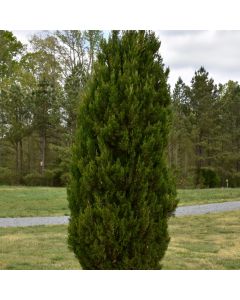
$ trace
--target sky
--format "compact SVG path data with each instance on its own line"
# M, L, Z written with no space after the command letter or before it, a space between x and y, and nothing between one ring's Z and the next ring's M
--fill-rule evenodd
M194 72L202 66L209 72L209 76L213 78L216 83L225 83L229 80L240 81L240 31L238 30L213 31L205 30L160 30L155 32L161 42L160 52L165 66L170 68L169 82L172 88L173 88L179 76L180 76L186 84L190 84L191 80L194 75ZM25 31L13 31L15 36L24 43L26 43L32 34L41 33L41 31L31 30Z
M171 85L175 83L180 75L186 84L190 84L191 79L194 75L194 72L202 66L209 72L209 76L213 78L216 83L225 83L229 80L240 81L240 31L238 30L219 31L187 30L169 31L156 31L161 41L161 46L160 51L165 65L170 67L170 78L169 78Z

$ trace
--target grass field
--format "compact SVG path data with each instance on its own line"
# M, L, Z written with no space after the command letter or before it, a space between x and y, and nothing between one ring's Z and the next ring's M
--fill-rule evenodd
M69 214L68 205L66 198L66 188L42 187L20 187L0 186L0 217L14 217L37 216L52 216L67 215ZM217 189L206 189L184 190L178 190L178 198L180 199L179 206L188 205L212 203L219 202L240 200L240 188L230 189L232 188L226 189L219 188Z
M163 269L171 269L175 270L182 269L208 270L213 269L240 269L240 210L231 212L212 214L199 216L177 217L171 219L169 228L171 239L167 253L163 261ZM67 226L41 226L37 227L17 228L1 228L0 235L0 269L80 269L79 265L73 254L67 249Z
M20 187L0 186L0 217L15 217L38 216L53 216L68 215L69 213L68 204L66 198L66 188L39 187Z
M29 269L33 270L38 269L59 269L79 269L79 265L73 254L68 250L67 243L67 225L58 225L56 226L43 226L19 228L1 228L0 233L0 269L21 269L25 270Z
M240 269L240 210L221 213L215 213L199 216L177 217L171 220L169 229L171 240L169 248L163 261L164 269L196 269L200 270L223 269Z
M180 199L179 206L201 204L216 203L234 201L240 201L240 188L213 188L211 189L179 189L178 192L178 198Z

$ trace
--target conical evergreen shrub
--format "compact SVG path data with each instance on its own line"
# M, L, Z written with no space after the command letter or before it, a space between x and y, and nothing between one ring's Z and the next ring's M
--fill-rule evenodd
M175 187L170 177L166 164L166 150L170 121L170 97L167 82L168 70L165 70L159 51L160 43L153 32L137 31L131 31L121 32L113 31L108 40L103 40L101 44L101 50L94 68L94 73L85 90L78 114L78 126L76 140L73 151L72 177L68 190L68 197L71 213L68 238L69 244L79 261L83 269L161 269L160 261L163 257L169 242L169 237L167 227L168 218L177 206Z

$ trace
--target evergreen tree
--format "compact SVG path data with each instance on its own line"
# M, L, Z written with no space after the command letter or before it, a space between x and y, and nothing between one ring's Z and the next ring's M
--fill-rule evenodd
M129 31L123 32L121 37L119 32L113 31L108 41L102 40L97 62L94 67L93 77L88 83L79 109L77 134L73 151L72 176L68 191L68 197L71 214L69 228L69 244L84 269L161 269L160 261L163 257L169 243L168 220L177 206L175 187L169 174L166 164L166 150L171 116L169 88L167 84L168 69L165 70L159 51L160 43L152 32L138 31Z
M191 83L190 100L190 112L191 110L190 118L192 125L192 135L191 133L192 140L195 146L195 169L196 173L195 182L197 186L206 185L210 187L208 183L204 178L205 176L205 172L214 171L215 167L215 156L218 150L217 141L217 121L218 91L216 86L212 78L209 78L208 72L202 67L196 71Z
M193 144L191 140L191 133L190 110L190 88L184 83L180 77L179 77L172 94L173 125L170 133L168 153L169 157L169 162L171 167L174 171L176 178L177 185L181 187L191 186L193 184L192 179L192 174L191 170L193 166L193 156L194 158Z
M240 185L240 112L240 87L238 82L230 81L221 87L220 104L220 115L219 113L220 125L219 136L221 143L220 147L221 151L220 150L217 156L219 173L221 174L222 180L222 184L225 186L227 178L229 181L229 186L235 187Z

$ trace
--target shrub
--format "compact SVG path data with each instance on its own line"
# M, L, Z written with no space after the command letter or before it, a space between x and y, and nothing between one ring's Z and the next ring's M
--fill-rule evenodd
M17 184L19 179L18 178L14 172L10 169L5 167L0 167L0 185L10 185Z
M219 187L221 182L221 180L219 176L218 175L215 170L209 168L200 169L202 170L200 172L201 176L201 180L203 184L203 187L213 188L215 187Z
M169 242L169 237L167 228L168 218L173 212L177 204L175 197L175 187L168 173L165 155L170 122L170 97L167 82L168 71L164 69L159 51L160 43L152 32L132 31L123 32L122 37L114 31L108 41L102 41L92 80L88 83L79 109L77 134L73 152L72 173L71 180L68 190L68 197L71 214L69 229L69 244L84 269L157 269L161 268L160 261L163 257Z
M229 178L227 178L228 180L229 187L240 187L240 174L239 172L234 174L233 174L227 177ZM225 180L224 185L226 185L226 181Z
M44 174L41 174L37 172L30 173L25 176L24 175L23 181L25 185L32 186L53 186L54 184L54 175L55 175L54 171L45 169Z
M24 184L30 186L65 186L67 182L67 174L63 173L62 173L61 169L56 169L58 168L54 169L51 169L53 170L47 169L45 170L43 175L37 172L30 173L24 176L23 181Z
M25 185L30 186L40 186L44 185L43 177L40 173L34 172L32 173L30 173L24 176L23 181Z

